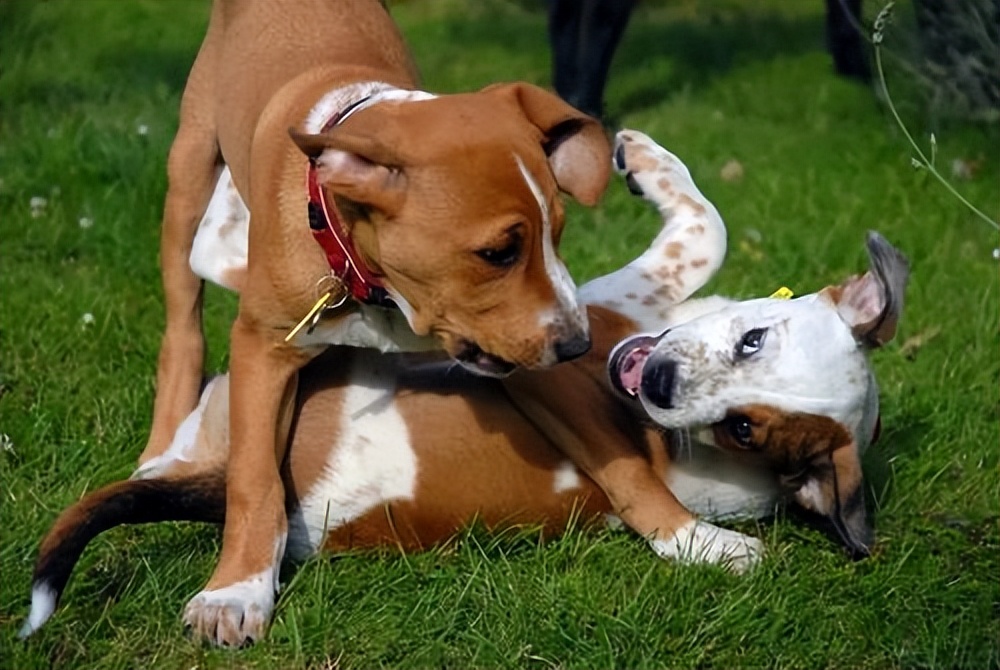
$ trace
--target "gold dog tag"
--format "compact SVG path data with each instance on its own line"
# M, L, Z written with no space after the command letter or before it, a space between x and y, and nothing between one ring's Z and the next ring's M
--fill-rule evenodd
M318 300L302 319L288 334L284 339L286 343L290 341L308 324L307 333L312 333L325 312L334 309L338 308L344 304L349 296L349 292L344 281L338 277L329 275L322 278L317 284L317 290L322 292Z
M772 294L768 297L776 299L786 300L791 298L795 295L788 287L782 286Z

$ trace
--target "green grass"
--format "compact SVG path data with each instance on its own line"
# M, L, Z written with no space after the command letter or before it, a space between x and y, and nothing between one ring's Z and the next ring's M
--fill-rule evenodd
M820 0L681 0L645 3L634 19L613 69L607 105L622 124L643 130L680 155L730 225L731 255L710 290L741 297L766 295L782 284L807 293L864 267L863 231L877 228L911 257L913 274L898 341L873 357L883 389L883 435L865 463L877 500L878 548L873 559L853 564L826 538L787 519L759 525L770 557L756 573L740 579L709 568L681 568L658 560L634 536L577 530L541 547L531 532L494 537L473 530L442 550L404 557L392 552L315 559L288 574L270 637L251 649L231 653L193 645L182 634L178 613L209 576L219 544L216 529L190 524L118 529L98 539L86 553L52 623L24 644L13 638L28 607L29 576L38 540L59 511L87 491L130 472L149 427L162 298L156 261L166 153L176 124L179 94L203 33L209 3L177 0L2 0L0 12L0 431L11 439L0 454L0 665L4 668L589 667L986 668L1000 665L1000 538L998 532L1000 381L997 236L909 163L911 152L872 92L834 78L824 50ZM437 1L403 3L394 9L432 91L459 91L501 80L549 81L542 3ZM616 182L598 210L573 209L562 250L580 280L618 267L642 249L657 227L656 217ZM975 178L956 186L994 219L1000 215L1000 136L996 127L928 126L919 106L904 95L897 102L919 138L936 131L942 170L957 158L984 161ZM211 368L223 368L234 298L212 290L207 315ZM745 166L743 181L725 182L718 173L731 158ZM38 219L31 216L32 196L48 199Z

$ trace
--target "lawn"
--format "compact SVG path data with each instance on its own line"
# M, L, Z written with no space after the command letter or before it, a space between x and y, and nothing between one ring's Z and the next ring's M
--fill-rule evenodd
M762 568L745 577L661 562L636 538L623 533L571 531L544 546L531 531L495 536L474 529L438 551L404 556L390 552L315 559L286 575L270 637L251 649L234 652L198 646L184 638L178 614L211 573L220 538L213 527L180 524L118 529L99 538L85 554L52 622L26 643L13 637L28 609L30 573L38 540L61 509L88 491L130 473L149 429L156 355L163 321L157 259L166 152L176 126L179 97L208 16L208 0L1 0L0 11L0 495L0 666L7 668L591 667L982 668L1000 665L1000 534L998 530L1000 391L998 236L923 171L911 167L912 150L872 91L835 78L823 49L823 3L818 0L678 0L646 3L637 11L613 68L607 106L619 124L643 130L682 157L729 224L730 258L708 290L740 297L765 296L783 284L808 293L864 267L863 232L876 228L910 257L913 273L898 339L873 357L882 388L882 437L865 460L876 508L877 550L871 559L853 563L827 537L787 519L742 527L763 537L770 553ZM513 78L548 84L548 56L541 0L413 1L393 5L431 91L452 92ZM970 126L925 114L905 71L891 58L888 76L905 119L921 143L935 132L938 164L949 178L953 160L972 162L979 168L955 187L994 219L1000 217L1000 134L997 127ZM572 208L562 248L573 273L580 281L620 266L644 248L658 219L616 181L598 209ZM234 297L211 289L206 309L211 368L223 368ZM886 42L904 56L905 19L890 28ZM743 179L724 180L720 169L732 159L743 165Z

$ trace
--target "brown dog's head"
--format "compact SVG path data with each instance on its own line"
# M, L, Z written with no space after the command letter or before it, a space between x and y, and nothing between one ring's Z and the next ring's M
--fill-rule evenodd
M417 335L434 334L452 357L480 374L503 375L517 366L543 367L576 357L590 348L586 315L577 303L575 286L556 251L565 218L559 192L564 191L587 205L595 204L605 189L610 172L610 148L600 124L538 87L525 84L495 85L476 93L445 96L417 102L383 102L350 116L343 124L319 135L291 134L301 149L316 162L321 184L337 202L357 248L374 273L381 277Z

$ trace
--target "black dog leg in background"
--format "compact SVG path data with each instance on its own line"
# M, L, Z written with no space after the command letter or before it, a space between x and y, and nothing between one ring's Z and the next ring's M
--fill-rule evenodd
M840 75L858 80L865 83L870 83L872 75L869 58L868 44L862 32L861 13L861 0L826 0L826 28L827 46L833 59L835 71Z
M582 111L600 119L603 113L603 94L611 61L637 0L549 0L548 26L553 68L553 87L562 98ZM868 45L861 28L861 0L825 0L827 45L833 59L835 71L840 75L868 83L872 79Z
M627 24L636 0L549 0L549 34L553 66L553 85L557 93L570 104L594 117L601 118L603 110L603 94L612 57Z

